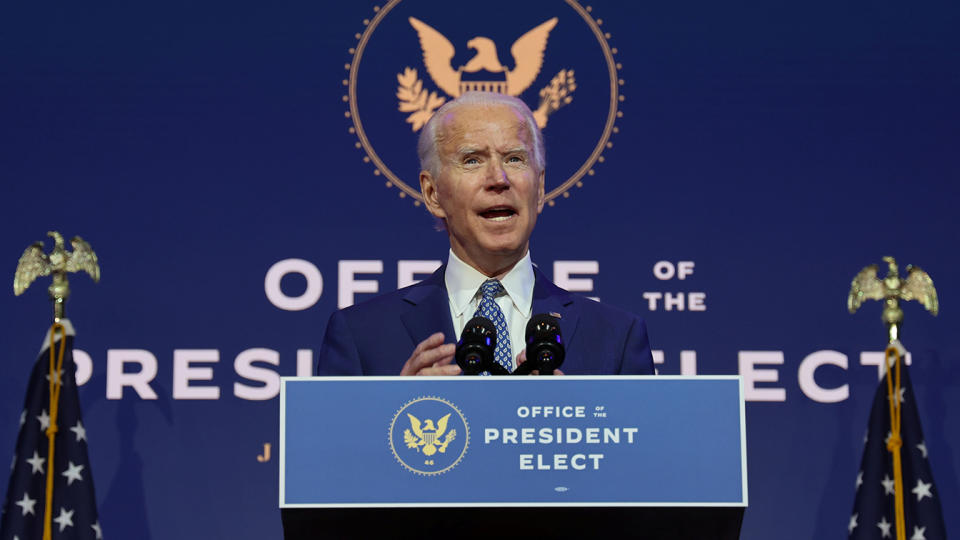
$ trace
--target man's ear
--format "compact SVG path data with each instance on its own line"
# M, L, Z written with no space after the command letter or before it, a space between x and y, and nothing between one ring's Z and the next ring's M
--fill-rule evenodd
M538 178L538 197L537 202L538 214L542 212L545 201L545 171L541 171Z
M428 211L435 217L441 219L445 219L446 215L440 204L439 187L438 189L437 181L428 170L421 171L419 178L421 193L425 205Z

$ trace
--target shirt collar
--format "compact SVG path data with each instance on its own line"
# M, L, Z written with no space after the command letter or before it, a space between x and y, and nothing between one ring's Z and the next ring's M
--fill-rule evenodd
M449 253L444 279L450 301L457 316L462 316L476 295L480 285L489 278L458 258L451 249ZM535 278L529 250L500 281L512 303L518 311L526 316L530 316Z

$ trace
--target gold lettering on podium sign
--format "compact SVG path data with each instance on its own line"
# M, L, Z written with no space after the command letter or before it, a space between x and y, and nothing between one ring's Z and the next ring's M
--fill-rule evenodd
M271 457L271 443L264 443L263 450L262 454L257 455L257 461L263 463L268 462Z

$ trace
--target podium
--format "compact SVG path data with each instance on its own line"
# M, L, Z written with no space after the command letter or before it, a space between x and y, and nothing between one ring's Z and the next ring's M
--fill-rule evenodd
M605 535L644 538L738 538L742 516L748 502L743 390L739 376L609 376L566 377L345 377L283 378L281 383L280 454L280 504L285 538L354 538L388 534L402 538L423 535L573 537Z

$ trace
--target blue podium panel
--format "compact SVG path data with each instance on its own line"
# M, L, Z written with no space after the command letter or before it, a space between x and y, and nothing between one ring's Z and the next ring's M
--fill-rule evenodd
M280 507L524 505L747 506L744 406L740 377L619 377L343 377L283 378L281 388Z

